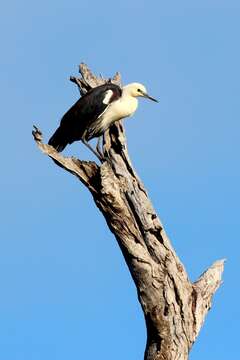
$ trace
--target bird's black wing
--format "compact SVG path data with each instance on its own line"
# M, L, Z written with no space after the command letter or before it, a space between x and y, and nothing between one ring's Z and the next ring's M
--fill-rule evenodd
M66 146L68 144L81 139L86 129L92 125L97 118L101 116L101 115L112 102L120 98L122 93L122 89L118 86L114 84L109 83L101 85L92 89L78 100L65 114L61 120L60 126L49 140L49 144L56 148L58 151L62 151Z
M110 103L120 98L122 91L120 87L114 84L108 83L110 84L105 84L92 89L86 94L79 99L68 111L63 117L61 121L61 125L62 125L71 121L71 122L76 120L84 129L97 119L106 109ZM108 93L111 96L107 96Z

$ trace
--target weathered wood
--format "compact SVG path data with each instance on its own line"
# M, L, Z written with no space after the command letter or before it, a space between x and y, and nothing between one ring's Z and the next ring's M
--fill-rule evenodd
M98 165L94 162L87 162L71 157L66 158L58 153L50 146L42 143L42 134L36 127L33 132L34 138L40 150L53 159L57 165L76 176L90 191L97 206L104 216L110 229L116 238L137 288L138 297L144 313L147 330L147 341L144 360L186 360L192 345L196 339L211 304L212 296L220 285L224 264L223 260L215 262L193 285L188 278L185 268L178 258L149 199L146 191L132 166L128 155L124 130L120 120L104 135L104 153L106 160L102 165ZM84 63L80 67L81 78L71 78L78 86L82 95L91 88L108 81L100 77L95 77ZM118 84L122 83L118 72L111 81Z

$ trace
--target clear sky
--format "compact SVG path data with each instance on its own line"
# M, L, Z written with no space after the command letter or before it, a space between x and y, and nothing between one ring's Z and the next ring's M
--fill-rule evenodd
M239 0L165 1L159 0L83 1L79 0L27 1L10 0L2 3L0 18L1 55L0 59L1 83L1 155L0 298L0 360L62 360L71 359L138 360L142 358L146 337L144 321L136 296L136 292L120 251L102 216L95 207L87 190L72 176L58 168L36 148L31 136L32 125L36 124L41 128L47 140L56 127L62 115L78 99L78 90L68 81L69 75L76 75L79 63L84 60L95 72L110 76L119 69L125 83L136 81L144 83L152 96L160 99L159 105L143 99L135 116L125 122L130 155L137 171L144 182L177 252L193 281L216 259L227 258L223 285L215 296L213 306L191 354L191 360L239 359L239 267L240 263L239 226L239 139L240 127L239 123L240 5ZM92 154L80 144L74 144L64 153L78 156L82 159L92 159Z

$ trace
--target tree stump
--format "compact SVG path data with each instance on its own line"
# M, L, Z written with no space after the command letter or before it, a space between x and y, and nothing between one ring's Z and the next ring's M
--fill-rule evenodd
M193 344L197 337L206 315L210 308L213 295L220 285L225 260L216 261L196 282L191 283L184 267L177 256L149 199L146 191L131 164L128 154L123 124L119 120L104 135L103 151L106 161L99 165L94 162L83 161L73 157L65 157L60 154L52 147L43 143L41 131L35 127L33 135L39 149L53 159L56 164L77 177L90 191L97 206L105 218L109 228L115 236L136 286L139 301L144 314L147 330L147 340L144 360L186 360ZM92 88L109 81L121 85L121 80L119 72L111 79L106 79L94 75L85 64L80 64L81 78L71 77L70 80L76 83L82 95Z

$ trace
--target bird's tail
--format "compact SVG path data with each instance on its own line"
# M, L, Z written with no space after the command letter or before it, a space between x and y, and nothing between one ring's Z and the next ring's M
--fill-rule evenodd
M59 152L63 151L65 147L66 147L69 142L67 138L65 133L61 127L61 125L55 132L49 140L48 144L52 146Z

